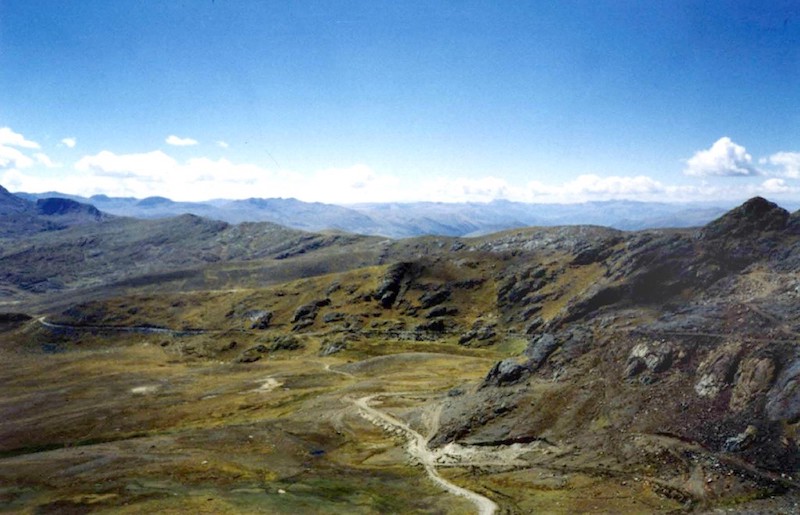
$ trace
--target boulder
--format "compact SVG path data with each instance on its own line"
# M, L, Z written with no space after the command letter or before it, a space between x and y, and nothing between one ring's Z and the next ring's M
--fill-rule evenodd
M673 362L674 351L670 345L663 342L643 342L635 345L632 349L626 362L626 368L623 376L629 379L647 370L653 373L660 373L669 369Z
M301 306L296 309L290 323L295 323L303 321L312 321L315 319L320 308L331 304L330 299L321 299Z
M262 330L268 328L274 316L273 312L264 310L252 310L254 311L249 311L244 315L247 319L251 321L251 329L257 329Z
M742 345L738 342L732 342L727 344L722 345L709 353L705 360L699 366L697 372L698 379L694 388L696 393L702 397L713 398L717 396L722 389L732 384L740 357Z
M527 366L519 364L512 358L508 358L496 363L488 373L480 387L481 388L492 386L498 387L512 385L528 377L531 371Z
M529 358L529 366L532 370L536 370L544 363L551 353L557 349L559 344L554 335L550 333L544 333L534 338L529 344L525 351L525 355Z
M745 431L733 437L726 439L722 447L723 452L739 452L744 450L752 444L758 432L756 427L750 424L745 430Z

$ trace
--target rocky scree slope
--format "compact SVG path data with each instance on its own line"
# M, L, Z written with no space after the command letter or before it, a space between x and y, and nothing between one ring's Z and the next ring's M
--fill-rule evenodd
M800 218L761 198L754 198L699 230L619 234L575 254L572 266L594 263L604 271L551 317L530 316L530 340L523 356L498 362L474 392L450 398L443 407L441 427L430 443L437 446L453 441L481 445L546 440L579 450L607 468L606 473L635 474L646 477L668 494L691 503L711 503L723 499L756 497L796 487L794 475L800 473L800 309Z

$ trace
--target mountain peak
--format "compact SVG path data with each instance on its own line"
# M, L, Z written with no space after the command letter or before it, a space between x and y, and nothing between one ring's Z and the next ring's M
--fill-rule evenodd
M7 215L19 213L27 211L31 209L32 204L24 199L13 194L0 185L0 215Z
M775 203L758 196L748 200L740 206L733 209L717 219L709 223L702 231L702 238L707 239L714 239L722 237L745 237L769 231L781 230L786 227L790 214Z
M94 218L101 218L102 214L97 208L91 205L80 203L71 199L59 198L38 199L36 205L39 214L48 216L74 214L84 214Z

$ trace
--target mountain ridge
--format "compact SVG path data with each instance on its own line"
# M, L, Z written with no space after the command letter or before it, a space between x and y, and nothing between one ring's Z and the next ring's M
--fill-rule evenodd
M176 202L163 197L150 197L146 199L118 198L99 195L88 198L50 192L43 194L18 193L21 197L31 200L56 196L93 204L102 211L115 215L142 218L156 218L173 216L187 212L232 223L248 221L267 221L303 230L316 231L331 229L362 234L399 238L427 235L460 236L476 236L518 227L590 224L607 226L625 230L674 227L692 227L702 225L719 216L733 206L728 204L643 202L628 200L615 200L565 204L536 204L499 200L488 202L445 203L441 202L381 203L360 203L342 206L338 205L279 198L252 198L240 200L219 199L200 202Z

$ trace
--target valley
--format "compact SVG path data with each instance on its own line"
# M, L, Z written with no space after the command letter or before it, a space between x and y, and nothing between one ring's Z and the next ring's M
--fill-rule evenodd
M791 511L799 500L800 355L798 351L800 278L800 217L757 197L700 228L628 232L593 226L531 227L472 237L425 236L398 240L341 233L308 233L267 223L233 225L192 216L151 220L111 217L72 205L68 220L17 201L4 214L0 281L0 511L30 513L532 513L663 513L761 509Z

